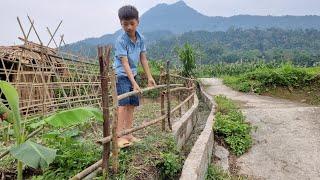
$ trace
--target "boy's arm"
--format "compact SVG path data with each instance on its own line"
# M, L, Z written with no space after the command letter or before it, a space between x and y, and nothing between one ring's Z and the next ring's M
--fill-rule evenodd
M145 72L147 76L148 80L148 87L156 86L156 84L151 74L147 59L146 54L145 52L141 52L140 55L140 61Z
M128 77L131 82L133 89L134 90L139 90L137 91L141 92L141 90L139 86L135 80L132 72L129 65L128 58L124 56L124 57L119 58L121 59L121 62L126 73Z

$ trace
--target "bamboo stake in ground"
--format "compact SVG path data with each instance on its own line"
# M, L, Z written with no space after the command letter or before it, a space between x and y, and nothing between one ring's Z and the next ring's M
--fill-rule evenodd
M167 100L167 116L168 124L171 131L172 129L172 127L170 117L170 113L171 115L170 110L170 88L169 90L170 82L169 67L170 64L169 63L171 62L167 61L166 72L166 78L167 90L166 88L167 92L166 94Z
M182 91L179 91L178 94L178 102L180 102L182 98ZM183 116L182 115L182 107L180 107L179 110L179 117Z
M108 72L109 64L110 48L109 46L104 49L102 47L98 47L98 55L100 67L100 72L102 100L103 120L104 120L103 125L103 137L105 137L109 136L110 132L109 131L109 113L108 104L109 100L108 93ZM103 148L102 166L103 172L103 176L106 177L108 176L109 159L110 149L110 142L109 142L105 144L104 143ZM103 56L103 50L105 50L105 56Z
M118 173L119 164L118 153L119 150L118 145L117 129L118 127L118 113L117 109L118 105L118 100L116 88L116 80L115 73L113 70L111 73L111 89L113 101L113 111L112 130L112 168L114 173Z
M160 91L160 101L161 115L164 115L165 114L164 105L164 95L163 91ZM160 80L159 85L163 84L164 82L164 69L162 65L160 68ZM162 131L165 131L165 119L163 119L162 122Z
M190 99L187 103L187 106L189 110L191 106ZM187 81L187 87L192 87L190 85L190 81ZM188 95L192 94L191 93L191 91L188 91Z

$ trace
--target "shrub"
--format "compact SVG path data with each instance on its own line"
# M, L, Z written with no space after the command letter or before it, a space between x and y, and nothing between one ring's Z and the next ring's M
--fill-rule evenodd
M241 155L247 151L252 145L252 139L250 134L252 128L249 124L245 122L245 117L232 101L228 99L224 96L215 96L215 100L218 104L216 117L214 126L213 128L217 135L222 137L228 145L232 152L236 155Z
M167 153L160 153L160 155L161 159L157 165L159 168L161 173L162 179L174 179L181 170L182 168L182 160L180 156L171 152Z

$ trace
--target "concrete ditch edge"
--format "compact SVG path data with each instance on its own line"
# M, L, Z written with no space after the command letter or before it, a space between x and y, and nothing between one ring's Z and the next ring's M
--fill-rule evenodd
M205 179L206 174L209 163L210 164L211 160L214 143L214 140L213 129L212 129L214 121L215 109L216 104L211 96L206 93L203 88L201 84L200 85L200 91L201 95L206 103L211 107L211 111L207 119L207 121L205 127L198 138L185 161L180 178L180 180L201 180Z
M194 127L197 122L197 113L199 102L197 95L195 93L194 98L194 102L191 108L180 117L177 121L173 123L172 128L172 132L174 136L177 143L177 145L179 149L184 145L191 134Z

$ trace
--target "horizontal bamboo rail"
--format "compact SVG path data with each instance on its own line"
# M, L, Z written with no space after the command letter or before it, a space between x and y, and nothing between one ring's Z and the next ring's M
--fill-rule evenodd
M184 77L179 75L171 74L169 75L176 78L180 78L185 80L194 81L195 79Z
M145 88L140 91L142 92L137 91L133 91L123 94L122 94L118 96L118 100L119 100L135 95L149 91L157 89L165 88L168 86L166 85L157 85L157 86ZM170 87L176 87L183 86L183 84L170 84Z
M101 167L102 163L102 159L98 161L84 170L73 177L72 176L71 180L79 180L83 178L92 172L100 167Z
M155 119L140 126L123 131L119 134L118 133L118 137L132 133L144 128L150 126L159 122L167 117L167 112L166 114L159 117ZM178 105L172 110L171 109L170 114L172 114L177 111L180 107L187 103L195 94L196 93L193 93L189 96L182 102ZM102 139L96 141L97 143L101 145L111 141L112 135L112 134Z
M68 102L62 103L60 102L63 101L72 100L81 98L87 98L91 96L85 95L83 96L78 96L65 98L61 100L58 99L60 98L53 98L53 100L54 101L41 103L41 105L44 104L49 108L49 107L53 107L57 106L54 104L64 105L68 104ZM165 88L167 86L165 85L156 85L158 86L145 88L140 91L145 92L152 90ZM124 99L124 98L140 93L137 91L134 91L124 94L118 96L118 100ZM193 88L178 87L184 85L180 84L171 84L171 86L176 87L178 88L171 89L171 91L185 90L189 90ZM73 104L87 101L89 100L78 100L74 101L70 101L71 104ZM40 105L38 104L34 104L36 105L31 105L27 108L37 107ZM35 117L29 121L27 120L22 122L22 123L26 123L31 121L37 118L38 117ZM92 101L100 99L101 98L93 98L95 99L91 99L88 101ZM21 109L23 113L24 111L27 107L22 107ZM1 127L0 130L1 130L8 127ZM109 110L112 111L113 107L110 107ZM49 113L48 115L55 113L53 112L54 113ZM112 95L109 95L109 97L112 97ZM93 94L92 96L94 96Z
M168 90L171 92L169 93L183 90L193 90L194 88L194 86L188 88L186 87L179 87ZM165 94L167 92L165 91L161 92Z
M126 135L144 128L150 126L159 122L167 117L167 114L165 114L153 120L138 127L133 128L123 131L119 134L118 133L118 137L124 135ZM102 163L102 160L100 160L95 163L81 172L74 176L72 179L81 179L83 178L100 167L101 167ZM195 92L190 95L182 102L173 109L170 113L171 114L172 114L176 111L182 106L188 102L195 94ZM101 145L111 141L112 137L112 133L111 135L102 139L97 141L97 143L101 144Z

